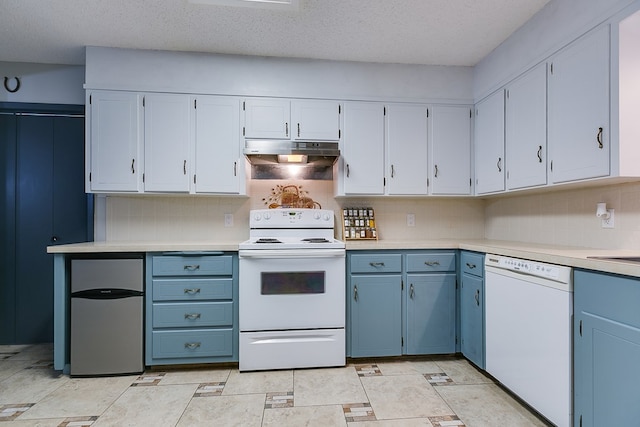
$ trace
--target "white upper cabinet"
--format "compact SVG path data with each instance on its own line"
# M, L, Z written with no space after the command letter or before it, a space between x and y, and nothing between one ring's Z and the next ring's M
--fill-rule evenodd
M499 90L476 105L475 130L475 172L476 194L484 194L502 191L506 188L504 180L505 174L504 137L504 90Z
M290 101L277 99L252 99L250 98L243 101L244 119L245 119L243 133L245 138L284 139L291 139L290 108Z
M427 180L428 175L427 166L428 120L428 106L407 104L391 104L386 107L387 166L386 171L387 193L391 195L427 195Z
M340 103L336 101L312 100L288 100L278 99L248 98L243 102L244 116L244 137L250 139L283 139L306 140L319 140L338 141L340 137Z
M507 86L505 116L505 140L507 164L507 190L546 185L547 182L547 62L537 66Z
M87 180L86 191L91 192L139 192L142 188L142 174L144 170L142 159L142 97L136 93L126 92L92 91L88 93L88 113L86 118L87 136Z
M610 133L609 124L610 102L609 90L610 86L609 72L610 68L610 25L603 25L570 45L551 58L549 74L549 97L548 101L549 127L550 169L552 182L556 183L608 176L610 171Z
M430 140L431 144L430 167L431 172L430 191L431 195L471 195L471 118L472 106L434 106L431 110Z
M192 97L194 138L194 144L193 163L195 167L192 180L192 193L211 193L240 194L245 192L244 162L240 152L240 100L232 97L208 96L203 96Z
M383 104L367 102L344 102L344 136L341 149L341 156L338 163L341 172L337 174L338 195L380 195L384 194L384 108Z
M164 94L146 94L144 100L145 156L145 165L144 186L145 192L188 192L190 188L191 165L190 158L190 97L186 95Z
M291 102L291 116L293 139L302 140L317 140L338 141L340 138L340 117L341 107L339 101L321 101L313 100L307 101L295 100Z

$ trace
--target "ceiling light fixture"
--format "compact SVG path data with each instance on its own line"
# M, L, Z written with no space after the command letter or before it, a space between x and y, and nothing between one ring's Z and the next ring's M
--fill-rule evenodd
M277 10L289 10L294 11L298 10L299 0L188 0L189 3L196 4L219 6L246 7Z

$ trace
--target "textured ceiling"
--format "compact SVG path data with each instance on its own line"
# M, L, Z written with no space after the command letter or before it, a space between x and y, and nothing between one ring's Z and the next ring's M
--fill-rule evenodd
M84 64L84 45L116 47L340 60L392 63L472 66L489 53L550 0L301 0L298 11L279 11L194 4L181 0L0 0L0 61L75 64Z

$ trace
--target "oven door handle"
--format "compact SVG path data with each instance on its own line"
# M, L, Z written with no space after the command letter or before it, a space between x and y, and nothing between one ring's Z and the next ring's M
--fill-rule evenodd
M262 258L266 259L295 258L345 258L345 249L277 249L257 250L247 249L245 250L239 250L239 258Z

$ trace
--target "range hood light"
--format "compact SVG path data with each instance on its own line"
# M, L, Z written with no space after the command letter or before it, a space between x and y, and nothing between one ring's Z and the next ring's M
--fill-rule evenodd
M281 163L307 163L307 159L308 161L307 155L297 154L290 154L288 155L278 155L278 162Z

